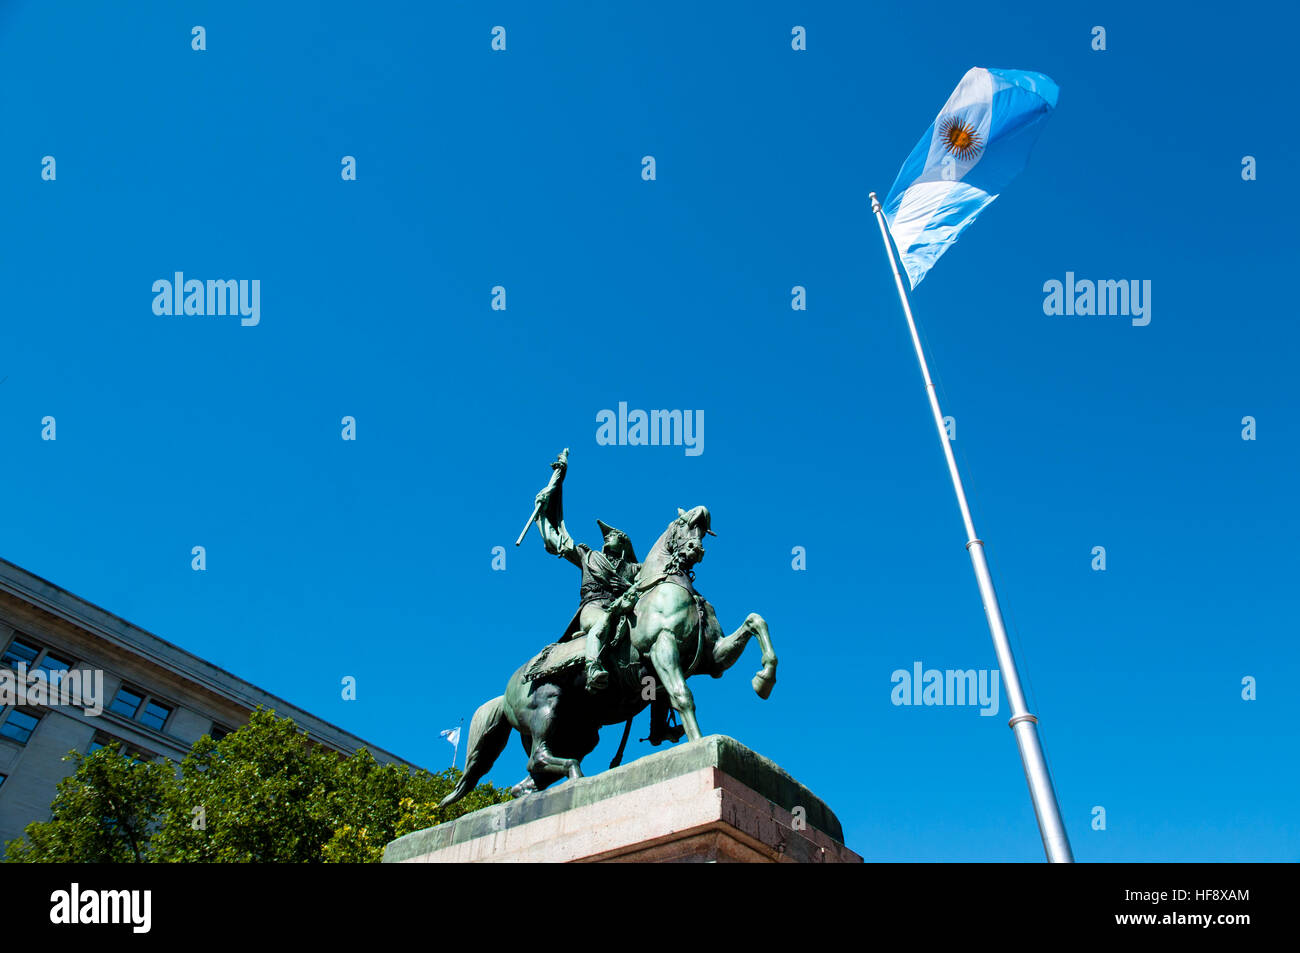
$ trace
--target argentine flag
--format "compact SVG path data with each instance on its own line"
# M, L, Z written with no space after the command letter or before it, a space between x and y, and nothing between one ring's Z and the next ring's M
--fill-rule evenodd
M1049 77L1037 72L983 68L969 70L904 164L883 205L883 212L913 289L960 234L1023 168L1045 121L1057 104L1058 87Z

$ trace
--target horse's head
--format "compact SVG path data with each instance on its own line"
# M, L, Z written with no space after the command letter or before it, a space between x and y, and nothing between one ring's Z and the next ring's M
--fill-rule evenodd
M705 535L716 535L710 528L711 517L706 507L698 506L688 511L679 508L677 518L670 523L646 559L646 564L657 563L657 570L671 574L689 572L692 567L704 558L705 552L702 540Z
M697 539L705 535L717 536L710 528L711 515L705 506L697 506L688 511L678 508L678 517L669 527L681 527L681 532L695 535Z

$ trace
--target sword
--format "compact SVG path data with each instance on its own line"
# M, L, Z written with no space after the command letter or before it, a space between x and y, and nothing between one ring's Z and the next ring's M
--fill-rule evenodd
M549 494L557 485L566 466L569 449L565 448L558 456L556 462L551 464L553 472L547 486L543 492ZM529 529L538 518L542 508L542 502L537 502L531 515L516 541L515 546L520 546Z

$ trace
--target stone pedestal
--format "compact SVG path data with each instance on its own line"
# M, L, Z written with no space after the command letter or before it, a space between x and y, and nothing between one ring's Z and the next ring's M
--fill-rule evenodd
M728 737L715 735L677 746L592 777L565 782L543 792L476 811L451 822L407 835L388 844L383 859L387 862L859 862L863 859L843 845L841 824L823 802L774 763Z

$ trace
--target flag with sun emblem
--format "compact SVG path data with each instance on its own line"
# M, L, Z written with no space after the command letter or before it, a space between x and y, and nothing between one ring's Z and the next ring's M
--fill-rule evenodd
M1057 103L1058 86L1041 72L977 68L969 70L904 164L883 205L883 212L913 289L918 285L932 266L975 218L1023 168L1043 125Z

